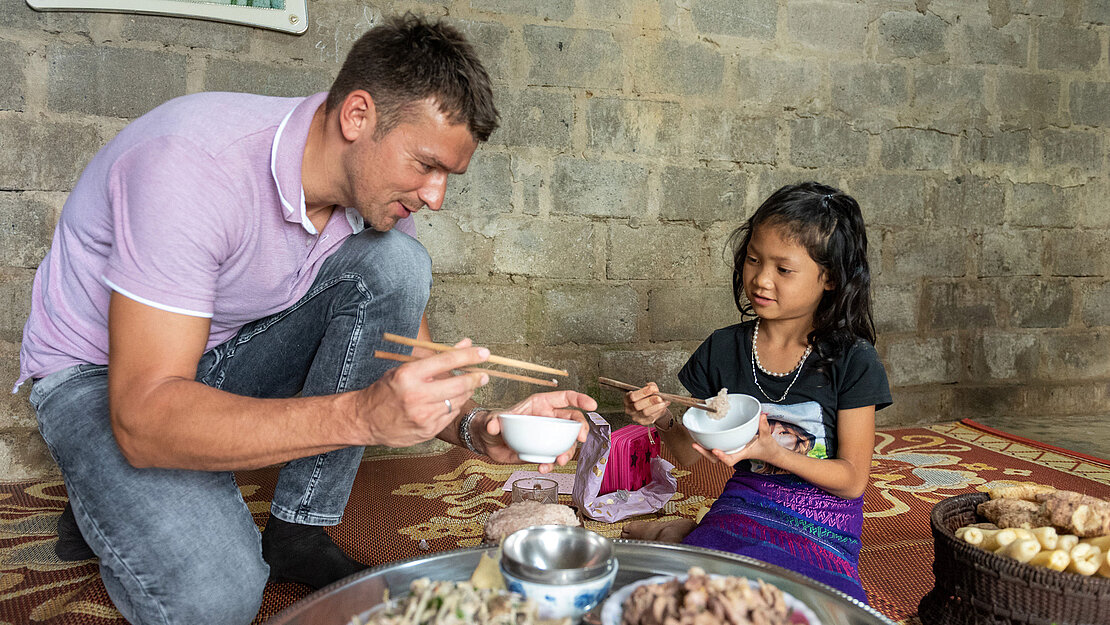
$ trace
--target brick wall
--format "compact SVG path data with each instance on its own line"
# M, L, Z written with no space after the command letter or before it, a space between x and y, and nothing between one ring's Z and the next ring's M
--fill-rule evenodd
M674 373L706 334L734 321L724 243L728 235L777 185L816 178L842 187L859 198L869 225L880 351L894 387L895 406L878 414L880 426L1006 414L1110 416L1110 164L1109 2L1105 0L745 0L603 0L311 1L308 33L297 36L231 25L170 18L83 13L36 13L19 0L0 0L0 347L0 380L14 380L33 271L45 253L65 196L94 152L130 120L170 97L203 90L237 90L297 96L326 88L351 42L385 13L408 9L448 18L472 37L494 78L504 126L479 150L466 177L453 181L442 213L419 213L419 234L433 255L436 282L429 311L434 337L445 342L468 335L502 353L566 367L573 386L615 408L619 397L596 386L598 374L636 382L656 379L665 390L680 391ZM0 398L0 475L17 478L53 472L24 390ZM529 392L521 385L495 381L481 398L501 406Z

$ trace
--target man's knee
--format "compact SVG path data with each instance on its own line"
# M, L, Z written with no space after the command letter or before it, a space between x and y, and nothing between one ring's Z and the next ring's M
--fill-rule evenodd
M431 259L426 249L415 239L401 232L391 231L382 233L368 230L350 238L329 261L334 266L325 265L322 273L358 274L372 291L387 293L414 293L418 300L422 294L425 299L430 291L431 281Z

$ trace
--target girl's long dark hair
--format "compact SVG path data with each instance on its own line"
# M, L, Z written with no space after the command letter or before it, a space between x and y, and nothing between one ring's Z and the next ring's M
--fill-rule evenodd
M743 317L756 317L753 308L744 293L743 269L753 231L759 227L771 227L779 230L782 236L804 246L811 257L825 272L833 287L824 293L814 314L813 329L807 336L816 356L818 370L827 372L831 364L861 337L874 345L875 335L870 291L871 277L867 254L867 237L860 207L852 197L833 187L815 182L805 182L780 188L767 198L746 223L731 234L729 242L734 254L733 281L734 302Z

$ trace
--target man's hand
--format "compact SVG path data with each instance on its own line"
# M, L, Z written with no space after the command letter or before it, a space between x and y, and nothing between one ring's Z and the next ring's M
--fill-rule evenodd
M534 394L521 402L502 412L510 414L524 414L569 419L582 423L577 439L583 443L586 439L589 429L585 417L581 411L591 411L597 409L597 402L587 395L573 391L567 390ZM520 463L521 461L515 451L508 447L501 435L501 425L496 412L485 413L484 422L475 424L475 431L481 440L481 447L490 458L498 462L507 463ZM577 448L576 444L565 452L559 455L554 464L540 464L537 469L542 473L550 472L556 464L561 466L567 464L573 457Z
M490 351L483 347L472 347L469 338L454 345L457 349L403 364L389 371L376 382L357 394L355 429L368 444L404 447L432 439L458 416L461 409L476 389L488 383L490 377L484 373L451 374L452 370L477 364L489 359Z
M623 396L624 412L638 424L650 426L669 413L668 409L670 402L665 400L657 394L659 390L655 382L650 382L641 389L630 391Z

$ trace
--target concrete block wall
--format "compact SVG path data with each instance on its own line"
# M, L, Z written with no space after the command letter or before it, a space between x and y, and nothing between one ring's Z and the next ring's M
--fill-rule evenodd
M478 152L467 175L452 181L444 211L418 214L420 236L434 257L435 285L429 311L434 338L448 343L467 335L501 353L568 368L571 387L590 393L614 411L620 397L596 384L598 374L680 391L674 373L708 332L738 319L730 299L726 238L772 190L785 183L815 178L841 187L858 197L869 225L879 348L894 387L895 406L878 414L880 426L992 415L1110 415L1110 57L1110 4L1104 0L547 0L362 1L312 0L307 34L296 36L233 25L164 17L33 11L20 0L0 0L0 359L0 380L14 380L33 271L45 253L65 196L94 152L128 122L168 98L203 90L236 90L294 96L326 89L352 41L385 14L409 10L446 18L472 37L494 79L504 126ZM0 398L0 475L14 480L56 470L36 432L26 390ZM533 389L497 380L480 397L487 405L506 406Z

